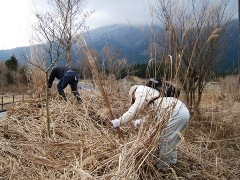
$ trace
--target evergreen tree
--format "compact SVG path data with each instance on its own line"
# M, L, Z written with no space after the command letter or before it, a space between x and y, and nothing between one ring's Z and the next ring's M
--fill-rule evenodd
M18 62L14 55L13 55L9 58L11 59L6 60L5 63L6 66L9 71L16 71L18 66Z

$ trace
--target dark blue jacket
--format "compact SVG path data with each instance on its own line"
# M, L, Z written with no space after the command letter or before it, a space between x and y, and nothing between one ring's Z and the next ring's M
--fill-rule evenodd
M55 78L59 79L60 80L68 70L70 70L75 71L71 68L67 67L54 67L52 70L52 71L49 77L48 84L48 86L50 89Z

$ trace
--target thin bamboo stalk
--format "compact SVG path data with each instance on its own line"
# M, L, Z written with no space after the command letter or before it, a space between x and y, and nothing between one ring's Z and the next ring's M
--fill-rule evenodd
M97 79L97 82L98 84L103 98L106 106L107 106L108 109L110 114L110 118L113 119L114 119L114 117L109 100L105 91L103 87L102 81L101 81L99 73L95 63L95 58L93 58L89 50L86 42L84 38L82 37L81 37L77 40L79 40L79 44L83 46L84 52L87 55L89 63L92 69L93 73ZM121 142L122 139L123 141L123 135L121 130L120 127L117 127L118 136Z

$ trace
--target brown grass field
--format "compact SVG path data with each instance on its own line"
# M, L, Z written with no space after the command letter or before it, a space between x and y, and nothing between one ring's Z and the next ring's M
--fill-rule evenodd
M230 76L220 80L217 84L209 83L204 92L199 115L192 115L178 148L178 164L172 167L169 171L163 172L156 169L154 165L156 161L157 134L152 124L143 126L138 130L134 130L132 123L121 127L124 139L120 141L116 130L111 126L109 110L105 105L102 97L98 90L79 89L83 100L82 105L75 102L71 93L67 90L68 103L59 99L55 90L53 90L50 100L51 131L52 137L48 138L46 125L45 106L45 94L38 94L23 102L18 102L7 111L7 117L0 121L0 179L106 179L198 179L205 180L231 179L235 180L240 179L240 112L239 89L237 82L237 77ZM130 83L126 81L120 83L109 84L105 87L113 114L118 117L129 108L128 90L131 84L145 82L134 79Z

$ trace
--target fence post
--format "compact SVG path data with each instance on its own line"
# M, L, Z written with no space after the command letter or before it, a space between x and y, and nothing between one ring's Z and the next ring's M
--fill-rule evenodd
M2 109L0 110L3 110L3 97L1 97L1 105Z
M0 108L1 113L3 111L8 111L7 110L8 104L10 104L15 105L15 95L8 95L6 96L1 96L0 98L1 98L0 102L1 101L0 106L1 110ZM8 100L5 104L4 101L4 97L8 97L7 98L9 101L11 97L12 96L12 102L8 102ZM22 100L23 102L24 100L24 94L22 94ZM18 100L17 98L16 102L18 102ZM4 109L4 104L5 106L5 110ZM21 98L21 95L19 95L20 96ZM18 95L17 97L18 99ZM21 99L20 100L21 102Z

